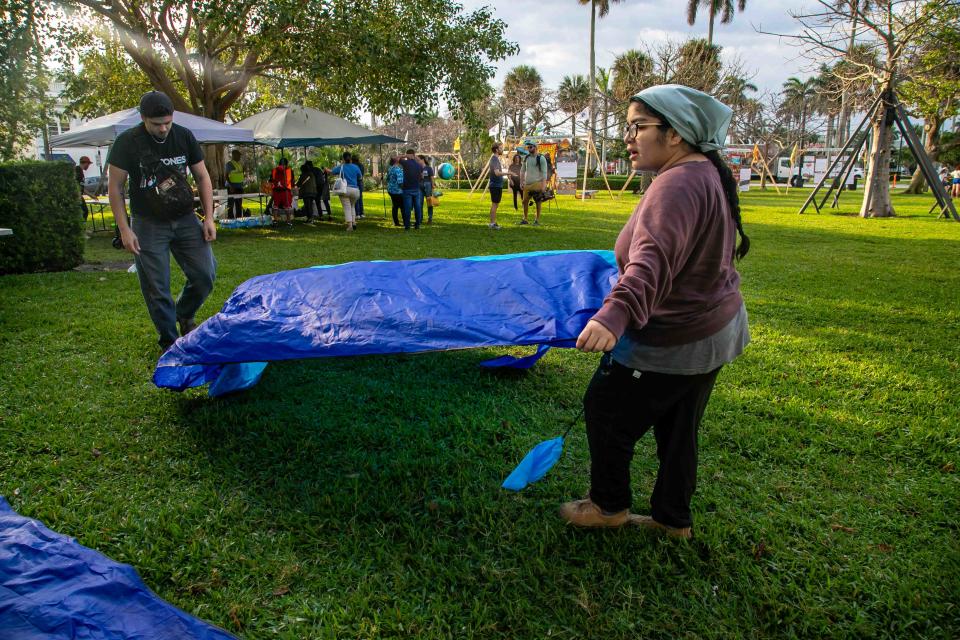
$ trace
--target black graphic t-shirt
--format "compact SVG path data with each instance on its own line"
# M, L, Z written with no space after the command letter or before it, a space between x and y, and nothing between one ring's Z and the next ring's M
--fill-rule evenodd
M174 123L163 143L159 143L147 132L145 138L136 134L145 131L143 124L139 125L121 133L114 142L107 159L107 163L128 172L128 187L130 199L130 210L133 215L148 213L144 197L145 191L156 186L156 177L141 164L141 157L144 150L142 146L145 142L166 166L175 166L184 176L188 175L188 167L203 160L203 153L192 132L188 129Z

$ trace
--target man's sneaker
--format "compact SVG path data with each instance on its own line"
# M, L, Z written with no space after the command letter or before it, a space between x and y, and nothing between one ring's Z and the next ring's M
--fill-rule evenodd
M669 537L684 539L692 539L692 531L691 527L678 528L669 526L658 522L651 517L646 515L630 514L629 519L629 523L634 526L663 532Z
M568 523L580 527L619 527L629 523L631 516L629 509L606 515L599 506L592 502L590 498L564 503L560 509L560 516Z
M527 225L528 223L529 222L525 219L521 219L518 224L523 225Z
M181 336L185 336L194 330L198 326L194 319L180 318L178 321Z
M534 220L532 224L534 225L532 226L539 226L540 224L538 220Z
M496 223L491 223L487 226L491 229L494 230L498 230L502 227Z

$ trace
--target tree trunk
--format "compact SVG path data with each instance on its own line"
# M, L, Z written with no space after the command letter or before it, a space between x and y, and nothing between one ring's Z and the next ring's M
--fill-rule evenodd
M606 173L607 153L607 141L608 127L609 107L608 100L605 96L604 100L603 129L603 134L601 150L601 157L602 173Z
M589 86L590 90L589 95L589 115L590 129L587 136L591 138L596 129L595 89L596 85L595 74L595 34L596 12L596 1L591 2L590 46L590 69ZM591 157L588 152L585 159L585 173L589 174L593 162Z
M940 131L943 124L943 120L938 114L925 119L924 126L925 137L924 150L928 156L932 161L936 160L939 154L939 143ZM912 194L921 194L927 190L927 184L922 172L919 160L917 158L917 168L905 193Z
M892 140L893 110L888 108L877 108L872 127L872 140L867 174L865 180L865 187L860 216L865 218L876 217L890 217L896 215L890 199L890 185L889 174L890 148Z
M837 147L842 147L847 140L851 108L849 104L849 98L845 82L841 94L841 107L839 121L837 131ZM858 16L859 0L850 0L851 14L851 30L847 53L851 52L855 44L857 20Z
M224 188L225 180L225 151L226 145L222 144L203 144L203 148L205 164L211 179L212 189L216 190Z
M711 45L713 44L714 25L716 7L714 2L711 2L711 5L709 9L708 37L708 44Z

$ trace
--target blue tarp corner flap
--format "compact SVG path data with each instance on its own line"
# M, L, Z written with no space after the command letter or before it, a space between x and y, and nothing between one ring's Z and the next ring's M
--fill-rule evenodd
M520 491L528 485L541 479L556 463L562 454L564 438L559 437L538 443L521 461L502 484L502 488L514 491Z
M531 253L449 259L353 262L339 265L306 268L255 277L238 286L219 312L181 339L159 359L152 381L159 387L178 391L210 383L210 395L222 395L251 387L259 380L267 363L291 359L422 352L485 347L540 345L536 354L524 358L504 357L499 363L519 368L532 365L550 347L571 347L588 320L595 314L617 279L617 267L611 251L548 251Z
M92 640L236 640L229 633L191 616L159 598L144 584L132 567L118 563L64 535L52 531L39 522L19 515L0 496L0 637L4 640L72 640L80 638Z

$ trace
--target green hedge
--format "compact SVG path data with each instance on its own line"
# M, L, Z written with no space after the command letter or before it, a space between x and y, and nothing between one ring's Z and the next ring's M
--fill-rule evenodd
M0 274L69 270L82 263L84 248L84 226L78 185L75 179L73 166L63 162L42 162L31 161L0 164L0 227L13 229L14 236L0 237Z

